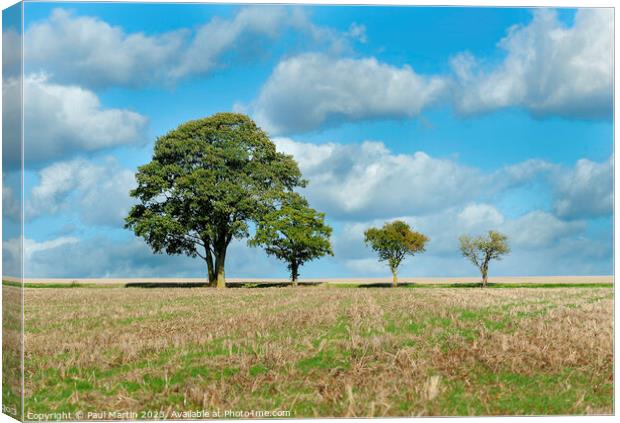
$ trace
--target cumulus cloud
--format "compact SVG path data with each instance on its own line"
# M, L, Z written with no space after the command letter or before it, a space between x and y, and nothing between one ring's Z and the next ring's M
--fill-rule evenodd
M409 271L416 275L475 275L476 269L460 256L458 239L461 234L477 235L484 234L493 229L507 234L512 251L504 264L493 264L508 274L550 274L549 269L541 269L542 257L554 257L554 260L568 263L572 260L580 263L579 251L566 249L565 245L591 245L594 251L587 253L608 266L603 253L606 240L584 238L587 225L585 221L565 221L550 213L540 210L534 210L514 218L509 218L493 205L484 203L470 203L464 206L454 207L432 214L417 216L401 216L393 218L405 221L415 229L428 236L430 240L425 253L405 262L402 274L405 275ZM378 263L375 254L363 244L363 234L366 229L383 225L384 219L374 219L369 221L345 223L334 235L334 251L348 269L358 276L379 275L387 273L387 268L382 264ZM570 269L579 269L573 262ZM527 261L519 261L524 257L528 257ZM558 272L557 267L550 272Z
M4 168L13 170L21 168L22 116L22 94L21 87L22 81L20 77L4 77L2 85L2 161Z
M453 73L443 75L419 75L410 66L396 67L373 58L341 58L323 54L309 53L287 58L280 62L262 88L258 97L250 108L258 122L274 135L283 135L306 132L350 121L377 119L399 119L416 117L425 108L451 99L457 111L464 116L511 107L524 108L537 117L555 116L584 119L610 119L612 110L613 82L613 11L609 9L579 9L576 14L574 24L569 27L560 22L555 11L537 10L530 24L513 26L497 46L506 53L499 65L489 65L486 58L477 58L467 51L451 59ZM349 32L365 34L354 25Z
M592 119L611 119L613 96L613 10L601 8L579 9L576 13L573 26L569 27L560 22L554 10L537 10L530 24L511 26L506 37L500 41L498 46L505 52L505 59L496 67L485 66L484 59L475 58L471 53L463 53L453 58L452 63L457 85L453 88L454 104L461 114L475 114L507 107L523 107L536 117L559 116L569 118Z
M582 233L586 226L585 221L564 221L550 213L540 210L534 210L515 218L508 218L494 205L483 203L470 203L464 206L454 207L436 213L425 215L413 215L396 217L390 220L400 219L406 221L415 229L427 234L431 240L428 246L429 253L438 255L458 253L458 237L463 234L474 235L484 234L491 230L497 230L508 235L513 246L517 248L547 248L564 237ZM346 223L336 242L342 250L354 251L352 243L363 244L363 232L371 226L382 226L385 221L382 218L364 222Z
M385 118L389 119L408 118L416 116L425 108L437 102L445 94L446 82L442 77L429 77L417 74L410 66L396 67L380 62L374 58L355 59L347 58L335 58L324 54L308 53L289 58L280 62L262 88L259 97L253 105L253 114L257 121L272 134L287 134L314 130L326 125L334 125L342 122Z
M54 74L60 81L92 86L103 86L148 80L166 72L171 65L170 60L177 55L184 42L184 31L178 31L149 36L143 33L126 34L121 27L111 25L95 17L77 16L63 9L55 9L47 19L32 23L25 34L24 59L31 71L37 71L41 68Z
M393 154L383 143L367 141L360 144L328 144L318 145L296 142L287 138L275 138L274 142L279 150L295 157L304 176L309 179L310 184L306 192L311 203L331 216L351 218L398 215L410 213L423 213L434 211L467 201L482 193L491 181L491 177L474 168L463 166L452 160L434 158L422 152L411 154Z
M81 240L73 237L60 237L50 241L40 242L29 239L25 239L24 246L25 277L63 277L67 278L92 277L143 277L187 276L194 271L193 276L202 276L199 272L201 262L186 257L178 256L171 257L153 254L144 243L137 239L127 239L120 242L111 240L105 237L100 236ZM171 272L172 268L176 268L176 273Z
M3 239L2 246L2 276L19 277L22 275L22 252L21 237L6 239L8 240Z
M531 159L517 164L504 167L498 174L498 182L506 188L528 184L540 178L549 185L551 190L550 197L552 201L554 213L560 217L569 219L592 218L611 215L613 208L613 155L606 160L602 162L596 162L586 159L579 159L574 166L569 167L551 163L537 159Z
M493 228L509 235L514 251L503 270L517 274L551 273L542 267L543 261L540 257L548 257L580 274L578 253L567 250L564 245L590 245L596 252L593 263L583 268L606 273L610 263L604 253L607 239L588 238L588 219L599 216L609 216L611 212L612 180L612 159L599 163L583 159L571 167L536 159L528 160L485 173L479 169L461 165L453 160L434 158L424 153L406 154L393 154L381 142L366 142L359 144L308 144L285 138L275 138L278 150L294 155L310 185L303 191L313 206L326 213L331 222L337 222L333 240L337 261L356 275L381 275L385 270L364 245L362 232L371 226L381 226L386 220L403 219L431 238L426 254L413 260L423 267L422 274L415 268L415 274L438 275L435 265L454 266L452 274L472 274L466 261L462 262L458 252L458 237L462 234L482 234ZM526 193L530 186L544 187L548 201L545 210L527 207L516 217L506 215L495 204L514 188ZM535 265L521 265L516 258L522 258Z
M163 254L154 254L143 240L129 235L123 239L114 240L102 235L81 239L71 236L64 236L44 241L25 238L23 248L25 278L82 278L131 277L135 278L146 277L206 277L206 263L199 258L192 258L185 256L170 256ZM227 277L237 277L251 275L258 277L286 276L285 266L266 257L262 250L247 247L244 241L232 241L227 256ZM3 270L5 275L19 275L19 268L21 249L19 238L3 241Z
M587 269L602 272L608 264L604 241L585 238L586 220L564 219L545 211L535 210L510 219L493 204L472 200L466 195L454 200L459 191L444 179L449 175L459 182L460 187L479 184L483 190L493 186L499 174L489 177L449 161L434 159L426 155L393 155L380 143L368 143L356 146L330 144L314 146L280 138L278 148L301 157L300 164L303 172L324 179L316 179L312 176L309 188L316 187L317 191L307 193L313 206L328 213L329 221L339 221L333 239L336 256L333 269L337 272L347 270L358 276L383 275L386 270L363 244L363 231L369 227L382 225L386 220L402 219L429 236L430 240L426 253L414 259L403 268L403 274L432 275L470 275L476 272L458 254L458 236L464 233L476 235L494 228L508 234L514 254L497 268L508 273L526 274L543 272L541 256L554 255L554 261L565 263L567 269L579 270L577 253L564 248L567 244L595 249L587 253L596 261ZM81 221L92 225L105 224L118 228L131 202L127 194L133 182L132 172L122 169L112 160L101 164L77 159L48 166L39 172L37 185L30 191L26 212L28 218L56 213L76 213ZM104 238L75 240L74 236L64 235L47 242L25 242L32 277L53 276L61 277L116 276L130 274L138 276L201 276L202 262L182 257L154 256L142 240L115 242ZM250 251L242 241L235 244L231 267L236 275L268 276L283 272L282 267L267 258L258 250ZM419 187L415 184L417 172L428 172L432 169L442 173L430 173L435 185ZM406 184L385 170L392 167L411 170ZM80 258L65 264L67 254ZM514 257L531 260L524 265ZM394 198L389 194L392 187L406 191L393 190ZM356 183L357 177L369 183ZM374 167L368 165L375 160L379 164Z
M64 9L55 9L47 19L33 23L26 32L25 45L25 58L30 71L44 70L52 73L55 81L77 83L84 86L99 88L115 85L138 87L151 83L172 84L184 77L208 74L232 61L243 60L265 49L261 42L272 39L289 29L305 34L310 43L318 43L329 51L345 51L351 41L364 38L363 26L352 27L350 31L343 33L313 24L301 9L270 6L241 8L231 19L216 17L194 29L184 29L151 35L140 32L129 33L119 26L114 26L98 18L89 16L77 16Z
M515 246L531 249L534 248L545 248L550 246L566 236L582 232L586 227L586 221L564 221L553 215L547 212L536 210L508 222L503 227Z
M310 182L305 192L312 204L338 219L365 219L377 217L387 218L405 215L432 213L470 202L492 201L513 188L526 187L538 181L546 187L554 211L559 217L577 219L611 215L613 203L613 156L601 163L581 158L574 166L569 167L537 159L532 159L500 168L492 172L484 172L477 168L463 165L451 159L435 158L423 152L411 154L398 154L391 152L382 142L366 141L360 144L339 144L335 143L317 144L298 142L288 138L273 138L278 150L294 156L303 174Z
M274 142L279 150L295 157L303 174L311 182L305 192L312 203L332 216L339 218L353 219L430 213L471 202L489 201L513 188L526 187L538 180L547 186L557 216L571 218L594 217L611 214L613 192L612 185L613 159L599 163L581 159L572 168L537 159L533 159L500 168L492 172L483 172L478 168L462 165L451 159L434 158L423 152L411 154L398 154L391 152L382 142L368 141L358 144L317 144L298 142L288 138L275 138ZM487 209L466 209L466 213L492 213Z
M570 218L609 216L613 210L613 155L607 161L600 163L594 162L587 159L582 159L577 162L574 168L569 171L557 174L554 178L556 192L555 211L559 216Z
M25 238L22 246L21 237L18 237L3 241L3 275L13 276L17 276L21 275L21 271L22 259L24 263L24 269L27 270L33 256L40 252L56 249L60 251L70 245L79 243L79 239L74 237L61 237L47 241L37 242L31 239Z
M70 161L58 162L42 169L38 173L38 183L32 187L30 194L25 203L25 216L29 221L40 216L48 216L60 213L70 213L77 212L82 222L89 225L105 225L115 227L122 227L123 221L132 203L129 193L130 189L134 187L135 181L133 171L120 167L115 159L109 158L100 164L82 159L75 159Z
M548 175L557 172L559 168L558 165L539 159L529 159L522 162L503 167L498 178L498 183L501 183L505 187L517 186L531 182L541 175Z
M193 38L180 58L180 62L171 69L170 76L174 78L179 78L187 75L208 73L219 66L219 61L222 54L233 47L242 48L244 43L239 43L244 37L262 35L272 38L279 33L287 16L285 9L281 8L267 8L256 7L243 9L231 20L215 18L198 29Z
M96 94L86 89L75 86L60 85L49 82L45 75L31 75L24 78L24 114L25 164L29 166L35 162L47 161L78 152L93 151L121 145L144 142L147 118L135 112L126 109L104 108ZM3 91L15 98L19 98L20 80L10 79L3 84ZM19 102L9 104L5 116L11 118L16 116L19 122ZM19 143L11 143L15 145L9 153L13 156L13 161L19 162ZM19 140L19 127L15 126L11 131L15 132L13 139Z
M485 228L491 228L500 227L504 222L504 216L495 207L488 204L478 204L474 203L468 205L456 215L456 224L463 230L469 232L484 231Z
M2 212L3 216L17 222L21 222L21 199L19 195L15 193L12 187L2 184Z
M22 38L19 32L12 28L8 28L2 32L2 70L4 79L17 77L21 74L22 56Z

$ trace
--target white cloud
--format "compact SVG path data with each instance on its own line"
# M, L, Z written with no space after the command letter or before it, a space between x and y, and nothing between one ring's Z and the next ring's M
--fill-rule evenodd
M90 278L121 277L125 278L156 277L206 277L206 264L202 259L153 253L143 240L128 233L124 239L113 240L105 236L98 236L81 239L71 236L64 236L44 241L38 241L26 238L23 247L25 278ZM286 267L282 263L268 258L262 250L247 247L244 240L231 242L227 256L227 277L237 277L251 275L257 277L282 277L286 275ZM21 252L19 238L3 241L3 269L5 275L18 275Z
M383 143L368 141L358 144L317 144L297 142L289 138L273 138L278 150L294 156L303 174L310 182L305 192L312 204L336 218L352 219L380 217L385 218L405 215L433 213L470 202L489 201L513 188L526 187L538 180L546 185L556 213L562 217L589 217L610 214L612 197L612 158L601 164L582 159L573 167L569 168L537 159L528 160L485 173L479 169L462 165L451 159L434 158L425 153L403 154L392 153ZM458 218L471 221L474 217L485 219L493 218L493 211L482 205L464 210Z
M394 216L387 219L379 218L365 221L353 222L345 222L342 228L336 230L334 234L334 250L337 258L345 260L346 265L349 269L366 271L373 268L372 262L376 263L375 255L364 243L364 231L371 227L381 227L386 221L401 220L405 221L415 230L423 233L430 238L424 256L434 256L447 258L458 255L458 237L463 234L482 234L491 229L501 230L505 227L506 218L498 209L491 205L482 203L470 203L464 206L452 207L429 214L419 215L408 215ZM381 267L377 271L386 270Z
M537 117L555 116L585 119L611 118L613 87L613 11L609 9L579 9L570 28L559 21L554 11L538 10L529 24L510 28L507 35L498 45L505 53L505 58L497 65L493 66L467 52L458 55L452 59L453 75L418 75L410 66L397 67L369 58L336 58L325 54L311 53L290 57L280 62L262 88L258 98L250 107L256 120L272 134L281 135L306 132L350 121L378 119L400 119L416 117L425 108L451 98L457 111L465 116L510 107L524 108ZM364 31L354 24L349 31L363 37Z
M152 35L141 32L128 33L121 27L112 25L96 17L77 16L63 9L55 9L47 19L33 23L26 32L25 58L31 71L45 70L52 73L54 80L98 88L116 85L139 87L152 83L174 84L180 78L211 73L232 60L244 60L265 50L264 40L274 39L288 29L305 34L309 43L318 43L329 51L339 52L347 50L350 40L358 40L364 36L363 26L356 26L346 33L340 33L332 29L314 25L301 9L275 6L243 7L230 19L216 17L194 29L183 29Z
M3 78L5 79L18 77L21 72L22 56L21 52L22 52L21 36L14 28L10 28L2 32L2 64Z
M40 216L47 216L59 213L68 213L77 212L83 223L91 225L107 225L115 227L122 227L123 221L132 203L128 191L136 185L133 172L119 166L115 159L108 158L103 164L98 164L82 159L55 163L38 171L39 182L31 190L30 194L25 203L25 214L28 221Z
M12 187L2 184L2 212L3 216L12 220L16 222L21 222L21 198L17 196Z
M385 263L380 262L374 257L370 257L366 258L355 258L346 260L345 267L354 275L362 277L387 277L388 273L388 269ZM411 260L409 258L404 262L407 263ZM402 270L402 268L398 270Z
M515 218L508 218L494 205L483 203L470 203L463 207L454 207L441 212L424 216L412 216L402 218L416 228L429 236L433 242L429 246L429 253L438 255L458 253L458 239L460 235L467 234L472 236L485 234L490 230L497 230L508 235L512 247L518 249L543 249L551 247L561 239L582 233L585 229L586 225L584 221L563 221L552 214L541 210L534 210Z
M558 171L559 166L539 159L529 159L519 163L506 166L501 169L500 177L498 177L498 184L502 181L506 187L526 184L534 180L541 175L548 175Z
M419 152L411 155L393 154L381 143L373 142L347 145L331 143L319 145L297 142L287 138L275 138L277 149L295 157L303 174L310 182L304 192L313 207L326 213L329 220L343 225L335 230L333 241L337 260L356 275L377 274L385 270L381 265L373 266L374 255L364 246L363 231L371 226L381 226L384 222L401 218L431 238L425 257L413 261L426 267L411 269L419 274L440 274L435 266L450 263L452 275L471 274L467 264L460 263L457 238L462 234L482 234L493 228L509 235L514 252L507 264L502 264L499 269L517 274L549 274L562 269L583 274L587 270L605 273L609 267L609 259L604 254L607 241L586 232L588 218L611 215L613 192L613 157L600 163L582 159L570 167L539 160L529 160L485 173L476 168L463 166L451 160L434 158ZM528 193L531 186L533 199L543 191L548 201L543 205L547 210L534 209L532 204L518 205L521 216L509 218L493 204L516 189L518 196L511 201L530 201ZM582 263L578 252L568 250L565 245L590 245L594 250L592 260L580 272L578 263ZM562 263L562 267L553 266L554 271L545 269L541 257L548 257L551 263ZM519 264L518 258L525 260L527 264ZM531 252L538 250L540 257Z
M463 166L451 160L434 158L420 151L412 155L391 153L383 143L366 141L361 144L328 144L318 145L296 142L286 138L274 138L278 150L293 155L299 164L303 175L311 182L305 192L314 206L334 217L354 218L379 216L384 217L435 211L465 202L481 194L492 179L476 169Z
M121 145L144 142L147 119L138 113L123 109L103 108L99 99L93 92L76 86L67 86L50 83L45 75L29 75L24 80L24 119L25 159L27 167L34 162L46 161L83 151L94 151ZM3 86L3 91L11 92L19 89L19 80L7 80ZM18 110L8 110L6 116L20 115ZM19 103L11 103L8 108L15 109L20 107Z
M26 239L24 245L25 277L29 278L44 277L63 277L67 278L94 277L143 277L188 276L188 272L197 277L202 276L199 271L202 267L200 261L181 256L168 257L163 255L156 255L151 252L145 243L136 238L120 241L113 241L105 237L98 237L79 240L72 237L61 237L48 241L42 242Z
M253 114L259 124L273 134L283 134L309 131L347 121L388 118L389 119L416 117L424 108L437 102L445 93L446 83L444 79L439 77L428 77L417 74L410 66L396 67L378 61L374 58L355 59L345 58L334 58L324 54L308 53L289 58L280 62L262 88L259 97L253 105Z
M179 63L171 69L170 76L174 79L193 74L205 74L220 66L219 62L223 53L234 47L242 49L243 45L240 41L247 36L255 37L261 35L271 38L275 37L283 27L288 16L285 9L278 7L255 7L242 9L230 20L221 19L216 17L204 25L198 28L193 38L179 59ZM246 40L251 43L251 38Z
M428 253L442 256L458 253L458 237L463 234L483 234L492 229L501 230L504 226L507 219L495 206L485 203L471 202L465 205L450 208L427 215L405 217L404 220L408 221L411 225L429 236L432 242L428 246Z
M101 86L149 80L167 70L171 58L177 55L183 44L185 32L177 31L151 36L141 33L126 34L122 28L111 25L95 17L75 16L64 9L55 9L48 19L35 22L29 27L25 35L24 52L25 61L30 69L37 71L41 68L52 73L63 82L77 83L82 85Z
M543 248L548 247L566 236L582 232L586 227L585 221L564 221L549 213L537 210L508 222L502 227L509 236L512 242L516 246L530 249L533 248Z
M482 227L492 228L501 226L504 221L503 215L493 206L486 204L470 204L463 209L457 216L456 223L467 231L476 230Z
M391 218L395 216L414 215L433 213L470 202L486 202L495 199L514 188L527 189L537 183L548 192L549 206L558 217L574 219L609 216L613 208L613 156L603 162L595 162L585 159L578 160L574 166L568 167L536 159L527 160L486 173L477 168L462 165L452 159L434 158L423 152L411 154L394 154L381 142L366 141L360 144L339 144L335 143L317 144L298 142L288 138L273 138L278 150L294 156L305 178L309 179L310 183L305 192L312 204L332 217L343 219ZM484 207L480 209L466 209L460 218L492 212Z
M571 219L592 218L611 215L613 208L613 156L611 156L604 162L596 162L586 159L579 159L574 166L568 167L536 159L531 159L517 164L504 167L497 175L497 186L506 189L511 187L527 185L540 178L548 184L551 190L550 197L553 204L553 210L559 217Z
M607 161L599 163L584 159L579 160L571 171L559 173L554 177L555 191L556 189L555 211L559 216L569 218L608 216L613 212L613 155Z
M594 119L611 117L613 90L613 10L600 8L577 10L572 28L560 23L555 10L537 10L532 21L529 25L511 27L498 46L507 53L505 59L497 66L491 69L468 52L455 57L452 62L457 82L453 95L456 109L463 114L475 114L507 107L523 107L536 117L557 116L572 118Z
M493 205L482 203L471 203L461 207L455 207L432 214L417 216L399 216L389 220L399 219L408 222L414 230L424 233L430 240L424 253L406 260L400 273L404 276L423 275L445 276L476 275L476 269L460 255L458 239L461 234L482 235L493 229L507 234L512 252L503 261L494 263L492 267L502 274L514 275L567 273L584 274L597 269L594 274L606 272L609 265L609 257L605 255L605 240L584 237L587 225L585 221L564 221L547 212L535 210L515 218L508 218ZM387 276L389 272L386 266L378 262L375 254L364 245L363 234L367 228L382 226L385 220L376 219L367 221L346 223L334 233L334 250L337 258L356 276ZM590 246L592 251L570 250L569 246ZM596 261L580 267L591 258ZM555 265L562 262L561 268ZM545 259L548 267L544 268ZM554 264L549 269L549 262ZM587 255L587 259L580 256Z
M75 237L60 237L55 239L39 242L31 239L25 238L23 247L24 259L26 263L30 262L30 261L35 254L53 249L57 249L61 247L64 249L69 245L75 244L79 243L79 239Z
M4 169L8 170L9 168L12 170L21 168L21 142L22 118L21 111L22 97L21 86L22 80L18 77L3 77L2 90L2 151L3 155L2 160Z
M60 237L55 239L39 242L25 238L22 246L21 237L6 240L3 240L2 244L3 260L3 275L17 277L21 275L22 269L22 259L24 263L24 269L27 270L33 256L40 252L56 249L60 251L72 244L76 244L80 241L74 237Z
M475 276L477 271L469 262L461 257L458 248L458 236L464 233L475 235L484 233L491 228L508 234L512 252L502 261L492 263L492 275L605 274L611 270L610 242L604 236L587 238L585 221L564 221L546 212L536 210L515 218L508 218L491 204L472 203L435 213L419 216L400 216L394 217L408 222L415 229L430 237L426 252L406 260L399 273L403 276ZM203 261L180 256L154 255L140 238L132 238L115 241L101 237L76 240L74 236L63 236L45 241L26 240L24 244L28 277L110 277L131 275L135 277L203 276L205 271ZM385 265L378 262L374 253L363 244L363 231L372 226L382 226L384 218L360 222L347 222L336 228L333 238L335 254L332 270L359 277L388 276L389 272ZM285 276L286 271L282 263L267 258L261 250L248 248L243 240L233 242L228 257L228 276L235 277L241 276L266 277ZM4 243L4 265L6 270L19 256L19 241L15 239ZM318 269L318 275L325 276L324 271Z
M21 276L22 270L22 258L21 237L9 239L2 241L2 275L5 276L17 277Z

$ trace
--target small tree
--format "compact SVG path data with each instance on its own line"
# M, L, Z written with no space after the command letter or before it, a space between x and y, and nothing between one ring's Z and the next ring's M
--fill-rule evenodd
M508 254L510 251L507 241L507 236L495 231L491 230L487 236L472 237L464 235L459 238L460 242L460 249L463 256L470 260L473 264L477 266L481 273L483 287L487 287L489 262L494 259L501 260L502 256Z
M280 207L263 215L258 221L255 236L248 242L252 246L263 246L268 254L287 262L293 286L297 286L300 266L307 262L325 255L333 255L329 239L332 230L324 221L324 214L320 213L309 207L308 202L298 194L293 192L287 194L282 198Z
M412 255L425 251L425 244L429 241L426 236L418 232L413 231L407 223L398 220L393 222L384 224L382 228L371 228L365 231L365 243L378 253L380 261L387 261L393 276L393 286L396 287L398 283L397 270L402 261L406 255Z
M231 113L219 113L206 118L186 122L155 141L152 161L138 168L136 176L138 187L129 193L139 201L130 211L125 226L144 239L156 253L184 254L205 259L210 286L225 287L225 260L228 247L232 240L249 236L248 223L254 222L275 207L274 199L306 184L293 157L277 152L275 145L261 129L246 115Z

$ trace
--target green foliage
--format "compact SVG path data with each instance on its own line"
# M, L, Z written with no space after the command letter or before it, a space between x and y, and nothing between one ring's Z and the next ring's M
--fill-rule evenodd
M487 236L472 237L464 235L459 238L460 244L460 248L462 255L468 259L480 269L483 281L483 286L487 285L488 272L489 262L494 259L501 260L502 256L511 252L507 242L507 236L495 231L491 230Z
M380 261L387 261L393 274L393 281L395 286L397 283L397 269L406 255L412 255L425 251L425 246L429 239L424 235L411 229L407 223L398 220L393 222L384 224L382 228L371 228L365 231L365 243L378 253Z
M291 192L281 198L279 207L263 215L258 222L255 236L248 243L253 246L265 246L266 253L287 262L291 275L291 280L296 283L299 273L299 267L307 262L325 255L333 255L329 239L332 230L324 221L324 215L309 207L308 202L299 194Z
M232 113L219 113L209 117L187 122L156 140L152 162L140 167L136 175L138 187L129 193L140 202L131 209L126 219L126 227L132 229L137 236L143 237L156 253L184 254L194 257L199 256L206 261L210 283L224 287L224 266L227 248L232 239L248 237L248 222L254 221L275 207L274 200L295 187L305 185L297 165L291 156L279 153L266 134L248 116Z

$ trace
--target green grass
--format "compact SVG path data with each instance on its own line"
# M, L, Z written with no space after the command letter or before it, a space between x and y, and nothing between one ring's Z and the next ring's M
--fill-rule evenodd
M26 332L30 354L26 370L27 392L25 410L34 412L97 411L115 403L118 410L189 410L193 409L290 410L293 417L459 415L584 414L613 412L612 333L613 290L581 287L543 290L527 289L494 291L477 289L240 289L221 291L206 289L118 290L33 290L26 304ZM435 391L427 386L434 376L439 381Z
M480 369L470 374L470 382L482 388L475 394L468 392L467 386L461 380L450 383L447 391L439 400L441 408L458 415L514 415L538 415L579 414L579 404L586 403L599 407L607 403L613 394L613 384L608 381L582 374L571 369L565 369L555 373L529 375L509 372L495 373Z
M311 371L314 369L320 369L324 370L329 369L349 369L348 354L345 352L339 352L335 350L330 350L328 351L321 351L317 354L311 357L298 361L297 365L300 370L306 373Z
M2 283L4 286L8 286L28 288L92 288L96 289L111 288L116 288L124 286L119 283L108 283L104 284L92 283L80 283L76 282L66 283L44 283L24 282L24 283L12 281L4 281L3 279Z

